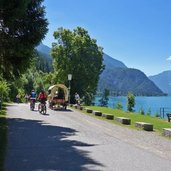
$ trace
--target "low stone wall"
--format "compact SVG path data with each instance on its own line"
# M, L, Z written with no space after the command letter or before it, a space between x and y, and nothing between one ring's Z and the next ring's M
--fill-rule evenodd
M107 119L112 120L114 119L114 115L110 114L108 114L104 113L103 115L102 113L102 117L103 117Z
M81 110L85 110L84 109L82 106L78 106L77 109Z
M101 111L93 111L93 110L89 108L85 108L81 106L73 106L76 108L82 110L84 110L88 113L92 113L97 116L101 116L107 119L112 120L114 119L119 122L126 125L130 125L131 124L131 120L130 118L122 117L114 117L114 115L100 112ZM140 128L146 131L153 131L153 124L144 122L136 122L135 124L135 128L136 127ZM163 131L163 135L170 137L171 137L171 128L164 128Z
M171 137L171 128L163 128L163 133L162 133L164 136Z
M153 131L153 124L144 122L136 122L135 125L136 127L141 128L144 130L149 131Z
M93 111L93 115L94 114L97 116L102 116L102 112L98 111Z
M87 113L92 113L94 111L92 109L86 108L85 109Z
M131 123L131 119L123 117L116 117L115 120L123 124L130 125Z

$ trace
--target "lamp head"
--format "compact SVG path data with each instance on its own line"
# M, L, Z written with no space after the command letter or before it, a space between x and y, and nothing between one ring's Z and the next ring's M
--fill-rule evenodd
M72 79L72 74L68 74L68 80L71 81Z

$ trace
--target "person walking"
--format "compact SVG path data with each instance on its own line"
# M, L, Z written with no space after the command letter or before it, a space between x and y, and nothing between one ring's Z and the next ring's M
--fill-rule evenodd
M19 105L20 99L20 94L17 94L16 99L16 101Z
M77 105L80 105L80 97L78 93L76 91L75 96L75 100Z

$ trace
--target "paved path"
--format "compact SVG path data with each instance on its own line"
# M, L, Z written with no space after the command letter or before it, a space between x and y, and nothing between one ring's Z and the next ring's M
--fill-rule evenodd
M115 125L80 113L76 111L56 111L48 110L48 115L42 115L35 111L29 111L29 104L14 104L8 106L8 122L9 126L8 135L8 142L5 166L5 171L171 171L171 141L165 138L159 136L152 132L138 131Z

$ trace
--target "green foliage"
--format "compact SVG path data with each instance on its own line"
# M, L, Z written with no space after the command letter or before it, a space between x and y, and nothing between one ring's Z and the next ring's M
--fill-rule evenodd
M42 72L43 71L38 71L34 68L31 68L27 71L29 72L25 74L22 76L27 78L25 79L28 80L28 81L24 83L23 87L25 87L24 90L25 88L25 93L30 93L32 89L36 89L35 90L38 94L40 91L40 90L44 89L46 92L48 88L51 84L51 82L47 80L51 79L49 78L50 76L50 74Z
M24 96L25 90L25 84L29 83L27 82L29 81L25 78L27 77L22 76L21 77L17 79L12 82L9 82L10 91L9 92L9 98L11 101L15 101L16 95L19 94L21 98Z
M1 101L6 100L8 100L9 89L9 85L8 85L7 81L3 80L0 80L0 97Z
M127 99L127 110L130 112L134 111L133 110L134 105L135 107L135 99L134 95L130 92L128 92Z
M44 17L45 10L43 6L41 6L42 0L30 1L32 0L17 0L13 1L9 0L1 0L0 15L0 39L1 37L0 46L1 47L0 54L0 71L3 75L3 78L10 79L14 79L15 77L19 77L21 73L24 73L29 66L31 61L34 58L33 53L34 47L38 45L39 43L44 37L47 31L47 21Z
M157 111L155 114L155 117L160 117L159 113Z
M38 53L35 53L35 57L33 61L32 59L31 67L30 68L26 70L25 74L22 74L20 78L17 79L9 84L10 88L10 91L9 96L12 101L14 101L17 94L20 94L22 102L23 101L24 101L25 94L30 94L31 90L34 89L38 94L42 88L43 89L46 91L51 84L52 73L47 73L40 70L39 69L36 65L38 61L37 61L39 58L40 57Z
M84 96L81 98L83 106L84 105L89 104L90 105L91 104L94 97L94 94L93 94L89 92L85 92Z
M74 95L76 91L84 100L85 104L90 104L94 94L95 94L100 73L103 71L104 67L102 63L103 61L103 55L102 48L96 45L96 39L91 39L86 30L80 27L78 27L72 31L68 29L60 28L54 33L54 38L58 41L54 43L53 42L51 54L54 60L53 66L54 68L54 77L52 78L54 83L63 83L68 86L67 74L72 74L73 78L71 81L71 102L75 101L74 100Z
M109 94L109 90L107 89L105 89L103 93L102 98L98 101L100 102L100 106L102 106L107 107L108 105L109 96L108 98Z
M116 109L121 110L123 109L123 106L119 101L116 105Z
M48 73L52 71L52 60L45 56L47 56L47 55L43 53L39 52L37 52L36 63L35 62L36 66L36 69L41 71L44 72Z

